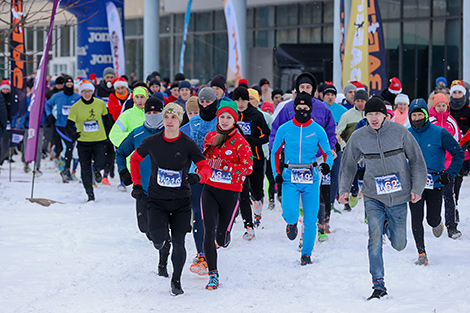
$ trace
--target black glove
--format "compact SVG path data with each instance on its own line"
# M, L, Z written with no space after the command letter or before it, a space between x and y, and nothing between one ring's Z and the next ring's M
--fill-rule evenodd
M201 177L199 174L191 173L189 174L188 175L186 181L187 179L187 181L190 185L194 185L198 183L200 181Z
M142 200L145 196L144 189L143 191L142 185L134 185L131 194L132 197L137 200Z
M450 183L451 179L451 175L449 173L445 172L441 174L436 181L436 183L440 183L446 186Z
M132 178L130 173L128 169L126 168L119 172L119 173L121 181L127 186L131 185L132 183Z
M320 170L323 175L327 175L330 171L330 166L326 163L322 163L318 166Z
M53 127L55 125L56 119L53 115L54 114L50 114L47 118L46 120L46 124L50 127Z
M72 141L76 141L79 137L80 138L81 135L80 132L74 132L71 137Z
M278 185L278 186L282 185L283 181L282 175L281 174L277 174L276 178L275 179L275 180Z

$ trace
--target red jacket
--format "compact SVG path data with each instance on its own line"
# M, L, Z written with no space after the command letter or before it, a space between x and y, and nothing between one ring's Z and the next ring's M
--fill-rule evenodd
M118 99L115 94L115 92L114 92L110 94L108 102L108 110L109 112L112 116L115 122L118 119L122 111L124 103L129 99L130 93L127 94L126 99L122 100Z
M207 180L205 184L221 189L241 192L246 176L252 173L253 167L253 155L250 146L243 136L235 129L229 136L224 145L220 148L212 146L209 147L210 143L214 142L216 135L216 131L211 132L206 135L205 142L205 148L204 155L213 170L212 177ZM229 179L231 174L231 180Z

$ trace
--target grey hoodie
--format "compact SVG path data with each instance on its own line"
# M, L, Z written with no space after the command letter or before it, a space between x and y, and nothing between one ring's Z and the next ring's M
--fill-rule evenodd
M339 178L339 194L349 193L357 168L358 163L365 168L364 181L362 189L364 201L375 200L382 202L388 207L405 203L411 201L411 192L421 195L426 184L427 174L427 168L420 147L409 131L403 125L385 120L380 130L375 130L368 125L359 129L352 134L346 146L342 156ZM399 174L402 190L386 194L377 194L375 177L385 176L392 174Z

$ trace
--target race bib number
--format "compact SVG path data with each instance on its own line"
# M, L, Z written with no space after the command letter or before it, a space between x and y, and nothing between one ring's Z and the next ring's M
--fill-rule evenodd
M243 131L244 135L251 135L251 122L239 121L238 120L238 125L240 126Z
M231 184L232 180L232 173L217 169L212 169L212 177L209 179L213 182L228 184Z
M375 177L376 186L377 194L380 195L393 193L402 190L401 182L398 174L391 174L389 175Z
M98 121L86 121L88 122L84 122L84 128L83 126L84 132L95 132L99 130L99 126Z
M70 112L71 106L62 106L62 115L67 116L68 116Z
M322 185L331 185L331 173L327 173L329 174L323 175L322 180L321 186Z
M157 182L159 186L166 187L175 188L181 186L182 178L182 171L177 171L158 168Z
M434 189L434 180L432 175L431 174L427 174L427 177L425 189Z
M306 184L313 184L312 169L306 168L293 168L295 169L291 169L291 182L293 183Z

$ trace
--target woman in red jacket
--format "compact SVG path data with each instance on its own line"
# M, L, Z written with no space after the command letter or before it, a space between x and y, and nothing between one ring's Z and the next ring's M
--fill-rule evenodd
M218 124L216 130L207 134L205 141L205 148L204 155L213 171L212 176L206 183L202 192L202 201L203 219L205 231L204 236L204 251L208 266L210 279L205 288L211 290L217 289L219 282L219 276L217 268L217 258L216 245L226 248L230 242L230 233L238 207L238 201L246 176L252 172L253 158L250 146L243 136L240 128L237 123L238 117L237 106L235 102L221 101L217 112Z
M127 81L121 77L116 77L113 81L114 92L110 94L108 102L108 109L115 122L121 113L125 103L129 98L129 94L128 85Z

